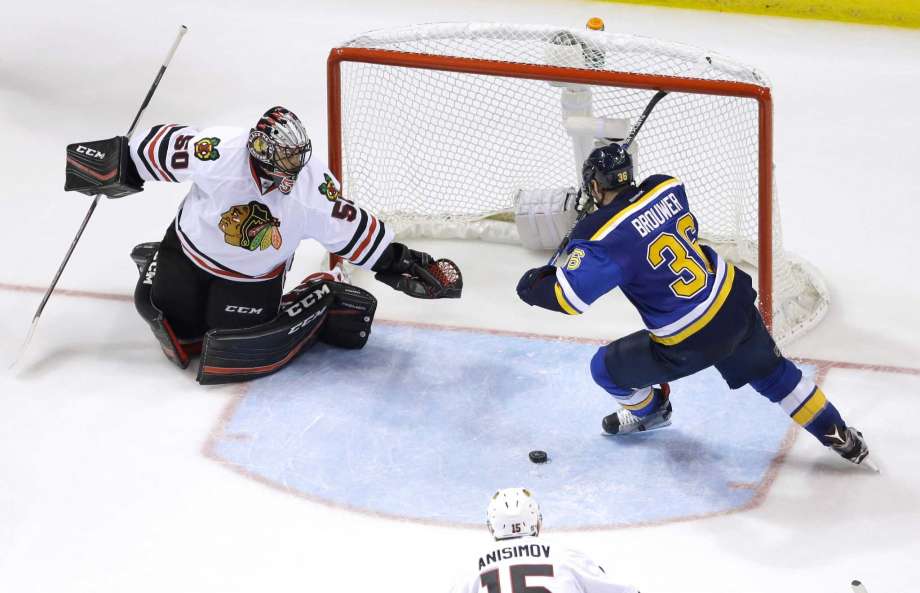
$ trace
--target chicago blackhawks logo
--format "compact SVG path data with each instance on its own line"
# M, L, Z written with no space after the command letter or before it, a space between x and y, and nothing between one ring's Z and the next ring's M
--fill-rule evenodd
M341 192L340 192L331 176L328 174L324 173L325 182L320 185L318 189L321 194L325 195L328 200L334 202L341 196Z
M220 154L216 147L216 146L220 144L220 139L216 137L209 138L203 138L194 144L194 154L196 158L203 161L216 160L220 157Z
M279 219L273 217L268 207L258 201L251 201L247 204L234 206L222 214L218 227L225 234L225 242L252 251L266 249L270 246L276 249L280 249L282 242Z

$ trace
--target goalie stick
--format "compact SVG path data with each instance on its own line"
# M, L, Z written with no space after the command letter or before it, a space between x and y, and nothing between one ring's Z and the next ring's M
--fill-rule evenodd
M73 252L98 204L101 194L96 194L64 258L44 295L42 300L33 317L30 328L17 357L10 366L11 369L16 366L25 353L31 341L40 318L47 303ZM188 27L182 24L171 47L131 124L126 134L129 139L133 134L141 116L149 104L181 40L188 31Z
M666 91L658 91L649 102L631 129L621 145L625 153L634 140L646 120L654 108L661 99L669 93ZM547 263L548 266L553 266L564 251L569 242L575 227L586 215L586 210L579 213L574 224L567 234L563 238L560 244ZM581 191L585 191L583 187Z

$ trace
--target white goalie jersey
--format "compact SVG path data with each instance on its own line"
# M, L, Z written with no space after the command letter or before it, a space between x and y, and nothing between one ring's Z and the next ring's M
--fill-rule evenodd
M131 157L142 178L147 181L193 182L180 206L174 225L185 255L200 268L214 275L236 281L261 281L277 277L288 269L295 250L302 239L315 239L329 251L361 267L371 269L395 235L381 220L341 196L338 181L323 163L313 156L292 185L284 185L262 177L251 163L247 144L248 130L216 126L199 131L185 126L170 124L156 126L133 136L130 142Z
M451 589L451 593L521 593L534 592L571 593L639 593L635 587L618 584L612 581L599 565L579 552L552 542L544 537L527 537L496 541L478 560L478 569L459 582Z

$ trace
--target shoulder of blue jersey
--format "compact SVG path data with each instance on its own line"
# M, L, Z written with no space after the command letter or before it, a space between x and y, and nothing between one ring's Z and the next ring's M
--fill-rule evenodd
M654 189L662 183L673 179L680 183L682 183L676 176L664 174L655 174L649 176L639 184L638 188L643 194Z
M667 182L673 181L681 185L680 180L673 176L662 174L654 174L642 181L634 190L632 196L622 196L607 206L601 208L586 217L578 223L572 233L572 240L593 240L600 230L613 219L647 195L649 191L654 191L664 184L673 185Z

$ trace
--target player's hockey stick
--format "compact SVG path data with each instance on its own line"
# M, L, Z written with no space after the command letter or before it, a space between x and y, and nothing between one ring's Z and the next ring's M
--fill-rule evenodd
M658 91L652 98L632 127L621 145L625 153L635 139L639 131L654 108L661 99L669 93L666 91ZM548 266L553 266L564 251L570 240L573 231L575 227L586 215L588 211L584 210L578 214L575 222L572 227L562 240L559 246L547 263Z
M96 194L66 254L34 315L29 331L16 359L9 367L14 368L22 358L28 347L43 311L76 246L97 206L102 194ZM141 116L149 104L153 95L159 84L181 40L188 31L188 27L182 24L171 47L130 126L126 134L127 137L131 137Z

